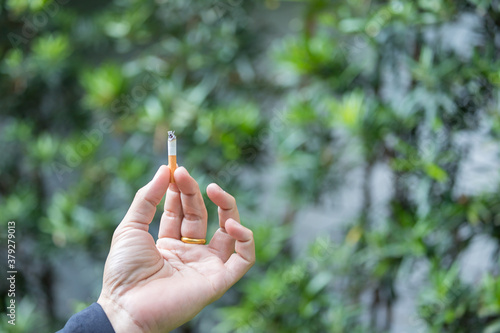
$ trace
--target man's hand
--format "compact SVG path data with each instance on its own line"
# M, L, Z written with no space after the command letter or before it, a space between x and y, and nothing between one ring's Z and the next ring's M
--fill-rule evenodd
M114 233L110 250L105 266L102 292L98 301L106 313L116 332L164 332L174 329L191 319L207 305L219 298L248 271L255 261L255 249L252 231L241 225L235 199L215 184L210 184L207 188L208 197L218 206L220 228L216 232L208 245L185 244L180 240L181 236L192 238L206 238L207 226L207 211L198 185L183 166L175 170L175 184L169 184L170 172L169 167L161 166L152 181L138 191L126 215ZM160 223L158 239L156 243L147 230L154 216L158 205L166 192L165 208Z

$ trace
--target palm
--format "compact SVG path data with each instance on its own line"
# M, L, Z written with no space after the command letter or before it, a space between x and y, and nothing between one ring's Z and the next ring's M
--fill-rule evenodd
M157 247L164 259L165 278L180 278L192 287L193 285L202 286L206 286L206 292L202 294L209 299L217 295L226 288L227 283L220 278L224 276L226 269L222 260L206 246L193 246L187 245L177 240L166 240L164 246L167 248ZM196 290L199 294L200 290Z
M219 207L221 227L215 234L209 245L200 245L186 244L179 240L181 234L194 238L205 238L206 230L206 210L200 193L193 190L193 180L181 171L180 176L176 180L178 187L171 187L167 193L165 209L160 226L159 238L156 244L144 224L137 224L138 217L150 217L154 214L152 201L159 202L158 198L146 201L146 207L150 212L142 211L133 205L123 220L131 223L123 223L117 228L106 264L104 279L104 286L110 286L114 293L100 294L103 300L109 299L131 317L135 325L143 331L162 331L176 327L194 317L204 306L217 299L249 269L253 259L245 259L240 255L235 253L235 239L240 239L244 231L241 226L231 219L239 219L236 207L229 207L228 203L234 200L230 195L214 187L208 192L209 196ZM184 193L187 198L183 200Z

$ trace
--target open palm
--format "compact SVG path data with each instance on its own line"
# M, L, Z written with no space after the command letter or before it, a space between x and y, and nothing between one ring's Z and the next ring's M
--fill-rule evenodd
M128 212L114 233L109 255L105 265L103 287L98 302L104 309L116 332L165 332L179 326L192 318L204 307L220 297L249 270L255 260L254 242L252 232L240 224L235 199L214 183L207 187L207 195L219 208L219 228L208 245L186 244L180 240L181 236L199 239L206 239L207 223L207 211L198 185L184 167L175 170L175 184L169 184L170 172L168 167L162 165L152 181L138 191ZM165 207L161 220L157 243L147 230L156 212L156 207L166 192Z

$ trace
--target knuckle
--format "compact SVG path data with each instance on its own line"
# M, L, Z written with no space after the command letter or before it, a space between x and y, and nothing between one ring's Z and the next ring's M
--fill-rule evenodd
M138 190L137 191L135 195L135 198L140 198L144 197L145 191L145 187L142 187Z
M204 216L203 215L196 212L190 212L188 213L184 213L184 219L190 221L202 221L204 220Z
M136 192L134 199L134 201L145 201L149 203L153 206L156 206L158 203L152 198L148 197L148 187L146 186L142 187Z
M179 214L170 210L166 209L164 210L164 214L166 217L171 219L179 217Z

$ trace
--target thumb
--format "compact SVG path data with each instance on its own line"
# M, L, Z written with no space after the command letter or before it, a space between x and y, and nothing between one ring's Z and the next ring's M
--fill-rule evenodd
M163 164L158 170L152 180L145 186L138 190L130 207L118 228L133 228L148 231L149 226L156 212L156 207L160 202L169 187L170 177L170 169Z

